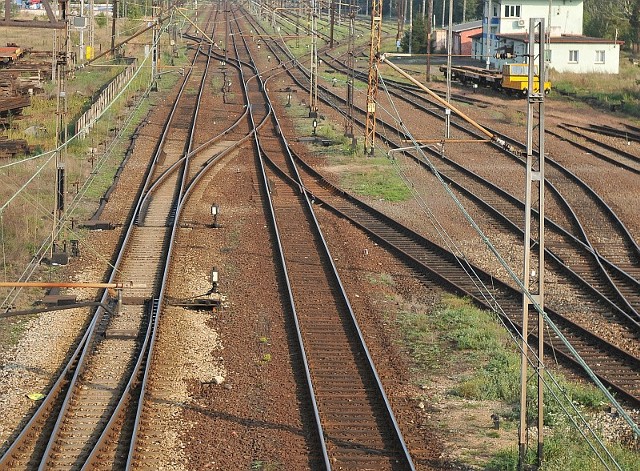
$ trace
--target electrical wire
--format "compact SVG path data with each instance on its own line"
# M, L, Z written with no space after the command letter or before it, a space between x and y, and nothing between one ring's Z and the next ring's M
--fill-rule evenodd
M104 117L117 100L127 91L129 87L136 79L143 69L150 56L150 54L144 58L131 78L113 98L102 111L72 136L55 149L49 152L51 154L45 163L32 175L30 179L15 192L0 208L0 214L20 195L25 191L28 186L43 170L51 161L55 157L57 152L60 152L71 144L72 141L84 134L99 120ZM61 233L69 219L70 212L65 214L65 217L59 223L57 230L54 230L41 244L23 272L19 277L19 281L23 281L27 280L32 276L36 269L52 246L54 241ZM5 308L16 300L22 289L13 288L7 295L0 305L0 307ZM122 134L124 128L122 128L119 134L113 139L111 148L115 147L115 142ZM165 31L169 28L166 24L161 31ZM147 96L149 91L149 87L144 95ZM78 199L76 205L81 201ZM19 162L22 164L25 160Z
M423 149L399 117L397 110L395 120L402 128L413 144L416 151L429 167L449 196L454 202L465 218L470 224L512 279L525 294L539 314L543 316L546 326L556 334L567 347L576 360L590 377L611 403L615 405L620 414L630 426L636 436L640 436L640 430L631 418L604 386L555 324L547 315L542 308L535 300L530 292L526 290L522 282L466 209L442 177L436 167L426 154ZM385 84L384 79L379 75L383 88L387 93L388 98L392 104L394 103ZM488 295L498 307L497 301L489 291ZM417 191L412 183L407 185L413 192ZM602 448L606 449L603 443L597 438ZM427 214L432 217L433 213L429 210ZM404 175L403 179L407 180L408 176ZM450 238L445 230L446 238ZM609 455L614 462L613 458Z

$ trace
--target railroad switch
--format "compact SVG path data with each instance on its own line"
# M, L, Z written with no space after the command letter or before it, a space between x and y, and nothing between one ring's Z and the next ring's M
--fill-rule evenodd
M80 223L80 227L90 230L113 230L115 226L110 223L110 222L102 220L94 219L89 220L81 224Z
M218 293L209 293L204 297L200 297L181 299L169 299L168 302L171 306L175 306L193 310L200 310L211 311L222 306L223 301L225 300L225 296Z

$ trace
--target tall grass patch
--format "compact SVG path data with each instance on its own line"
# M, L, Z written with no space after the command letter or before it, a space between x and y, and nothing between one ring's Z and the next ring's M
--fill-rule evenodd
M618 74L591 73L586 74L570 73L559 73L551 70L550 77L554 90L561 95L567 95L579 101L610 110L623 112L631 116L640 117L640 68L627 60L626 54L621 52L620 63L620 70Z
M405 182L398 174L394 168L392 162L385 157L369 157L357 155L352 157L348 162L343 161L347 166L341 174L340 183L342 187L357 194L391 202L399 202L408 200L411 196L411 192Z
M410 356L416 379L422 384L438 381L444 375L454 383L447 387L449 398L461 397L465 399L464 403L477 408L484 402L494 408L496 402L503 404L496 411L501 419L501 430L513 432L519 422L520 374L520 352L511 336L492 313L477 308L468 300L452 296L444 296L436 309L430 312L422 312L419 306L402 306L396 317L403 348ZM590 421L593 427L598 430L606 399L602 393L591 385L567 380L561 373L554 372L555 383L546 375L544 423L549 429L545 434L545 461L540 470L580 471L604 468L582 436L573 426L563 410L575 408ZM513 447L495 451L482 469L491 470L516 470L519 462L515 434ZM637 452L616 443L610 443L607 447L624 470L640 470L640 457ZM530 379L527 392L530 415L537 409L537 388L535 372L529 367L528 375ZM528 464L534 463L536 457L534 448L526 459ZM493 431L485 436L497 438L505 432ZM535 423L535 417L528 416L529 423ZM468 456L480 456L480 451Z

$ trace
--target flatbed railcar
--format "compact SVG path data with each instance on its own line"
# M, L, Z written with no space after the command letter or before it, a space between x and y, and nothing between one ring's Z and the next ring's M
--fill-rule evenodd
M9 45L5 47L0 47L0 64L5 65L9 64L14 62L24 54L24 50L17 46Z
M472 66L455 66L451 67L451 79L466 83L475 84L479 87L487 87L497 90L501 90L513 94L517 94L521 96L526 96L528 92L528 64L504 64L501 71ZM536 67L534 75L534 92L539 92L539 79L538 72ZM548 94L551 89L551 82L545 80L544 85L544 93ZM440 71L447 75L447 66L441 66Z

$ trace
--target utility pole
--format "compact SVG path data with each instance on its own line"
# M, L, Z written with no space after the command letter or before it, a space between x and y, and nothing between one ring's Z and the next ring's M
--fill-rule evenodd
M408 50L409 54L412 54L413 31L413 0L409 0L409 43Z
M491 32L492 10L492 4L491 0L487 0L485 4L486 8L485 20L484 22L486 29L483 30L484 36L484 45L483 52L486 58L486 69L488 70L490 67L490 38Z
M225 35L224 47L225 59L225 67L228 62L229 62L228 57L228 51L229 47L228 46L230 42L229 37L229 24L228 5L227 0L224 0Z
M451 100L451 66L452 44L452 31L453 9L453 0L449 0L449 14L448 19L447 42L447 76L446 99L447 104L449 104ZM451 109L448 107L445 108L445 138L450 139L450 129Z
M525 470L526 451L528 447L527 396L528 364L530 360L535 365L538 389L537 406L537 466L543 463L544 411L544 365L543 361L544 347L544 316L538 312L537 335L538 339L537 350L537 360L529 351L529 311L534 302L538 305L540 310L544 310L544 225L545 221L544 188L545 184L544 161L545 157L544 134L544 99L545 65L544 57L545 23L544 18L529 18L529 34L528 69L526 171L524 255L523 286L524 286L523 301L520 408L519 449L518 470ZM535 204L533 197L537 190L538 232L536 241L531 241L532 225L532 216ZM539 32L538 53L538 91L534 90L535 67L536 26ZM537 128L538 152L537 158L533 151L534 132ZM534 123L536 107L539 122ZM536 257L532 257L534 247L536 248L537 264Z
M51 256L53 256L58 231L58 227L63 218L65 203L65 170L64 153L66 153L66 148L60 149L61 144L65 143L67 138L66 121L67 102L66 93L66 68L68 60L68 47L69 41L66 40L64 56L61 58L61 52L56 49L54 55L56 79L56 116L55 139L55 166L56 170L55 189L55 199L53 215L53 221L51 237ZM67 22L66 13L67 2L61 2L62 16ZM67 23L65 32L68 34L69 25Z
M375 132L376 124L376 108L378 92L378 67L380 59L380 49L383 0L372 0L371 23L371 32L369 62L366 126L365 136L364 151L373 155L374 151Z
M397 0L396 8L397 20L397 29L396 42L400 41L402 37L403 33L404 25L404 0Z
M152 47L151 70L151 87L153 91L157 90L157 85L156 80L158 73L159 45L159 8L157 2L157 0L153 0L152 8L153 14L153 22L154 22L152 30Z
M355 37L355 19L356 7L355 0L351 0L349 14L349 31L348 42L347 63L347 67L349 71L349 76L347 80L347 110L345 118L345 136L352 138L352 149L354 149L356 145L356 140L353 129L354 115L354 89L353 89L355 77L354 45Z
M330 43L329 47L332 49L334 46L334 35L335 13L335 0L331 0L330 9L331 9L330 14Z
M79 52L78 63L83 64L85 56L84 49L85 51L84 38L84 26L81 26L79 32ZM86 21L85 10L85 4L84 0L81 0L80 7L80 17Z
M95 39L95 17L94 4L94 0L89 0L89 26L88 30L89 38L89 44L90 50L88 55L87 53L87 59L93 59L94 55L95 47L94 43Z
M427 44L426 67L426 82L430 82L431 78L431 61L432 43L433 21L433 0L428 0L427 31Z
M318 62L317 39L317 34L318 0L311 0L311 35L312 39L311 52L311 59L310 74L311 76L309 106L309 118L317 118L318 104L317 105L318 87Z
M112 11L112 20L111 43L111 54L115 59L115 50L116 28L116 22L118 14L118 0L113 0Z

